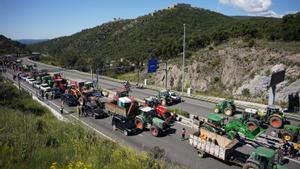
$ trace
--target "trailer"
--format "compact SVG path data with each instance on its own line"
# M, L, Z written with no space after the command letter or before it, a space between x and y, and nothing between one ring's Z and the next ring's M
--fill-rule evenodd
M189 144L193 146L197 151L199 157L204 158L208 155L215 157L225 162L233 163L241 166L245 169L285 169L286 167L275 163L275 151L271 149L264 147L258 146L250 155L244 154L239 153L236 149L238 147L239 141L236 139L230 139L225 136L210 131L200 127L199 131L194 133L189 136Z

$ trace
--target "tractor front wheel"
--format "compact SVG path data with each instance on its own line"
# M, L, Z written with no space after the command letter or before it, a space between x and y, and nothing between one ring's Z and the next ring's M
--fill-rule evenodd
M217 108L215 108L214 111L215 113L219 113L219 109Z
M232 108L227 107L227 108L224 109L224 114L227 116L232 116L233 115L233 111Z
M143 123L141 119L135 119L135 123L136 127L137 128L141 130L143 130Z
M257 164L251 163L247 162L249 163L246 163L243 167L243 169L260 169L260 168Z
M247 120L246 125L249 131L251 131L251 132L255 130L258 126L258 124L254 121L248 121Z
M155 127L151 127L150 132L151 130L151 134L155 137L157 137L159 134L159 129Z
M281 128L283 124L283 121L281 117L275 116L271 116L271 118L269 120L269 124L274 128Z
M282 134L282 139L286 141L293 141L294 140L294 136L291 132L287 131L284 131Z

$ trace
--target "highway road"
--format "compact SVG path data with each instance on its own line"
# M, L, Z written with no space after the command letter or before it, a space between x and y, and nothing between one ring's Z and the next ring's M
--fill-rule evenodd
M147 151L156 146L164 149L168 160L175 164L182 165L189 168L217 169L218 168L240 168L239 166L231 165L225 163L219 160L210 157L203 159L199 159L193 147L189 145L187 140L182 142L180 139L180 131L183 127L187 128L187 134L192 133L191 129L179 123L176 123L172 130L164 136L160 137L153 137L149 132L145 132L132 136L125 136L121 133L112 130L110 117L103 119L95 119L88 117L82 117L79 119L77 115L73 113L67 113L63 116L73 121L80 120L91 128L111 138L121 144L132 147L140 151ZM186 99L184 103L176 105L178 107L182 106L184 110L197 114L202 115L212 112L213 104L191 99ZM151 95L155 95L155 91L147 89L133 89L132 95L141 99ZM91 78L81 74L75 73L66 69L63 73L66 78L74 79L91 80ZM104 88L113 90L121 86L121 83L113 82L107 80L101 79L100 84ZM60 100L59 99L46 101L47 104L57 111L59 110ZM37 64L39 69L48 69L55 72L60 71L60 69L49 66L45 66L41 64ZM290 160L286 167L293 169L300 168L300 164ZM34 94L36 91L28 83L21 81L22 86ZM241 152L249 153L254 149L247 146L240 147ZM74 111L74 107L66 107L65 110L69 112ZM8 78L12 78L12 74L7 74ZM28 62L28 59L23 62Z

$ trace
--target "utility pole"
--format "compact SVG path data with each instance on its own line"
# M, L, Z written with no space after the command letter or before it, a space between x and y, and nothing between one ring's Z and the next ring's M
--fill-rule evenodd
M99 86L98 82L99 84L99 69L97 65L96 72L96 89L98 90L99 89L98 85Z
M167 90L168 84L167 85L168 81L168 79L167 81L168 77L168 73L167 60L165 63L165 87Z
M183 42L183 51L182 66L182 87L181 96L183 94L184 90L184 86L185 74L184 76L185 72L185 38L186 34L185 30L186 32L185 28L185 24L183 24L184 29Z

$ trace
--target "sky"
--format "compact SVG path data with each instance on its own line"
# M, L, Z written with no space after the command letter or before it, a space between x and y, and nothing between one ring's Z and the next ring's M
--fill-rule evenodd
M62 36L67 36L88 28L94 27L103 23L111 21L115 18L131 19L153 12L153 11L165 8L173 4L180 3L185 3L190 4L194 7L198 7L207 9L231 16L241 15L262 16L282 17L284 15L291 13L295 13L300 11L300 0L0 0L0 34L12 39L50 39Z

